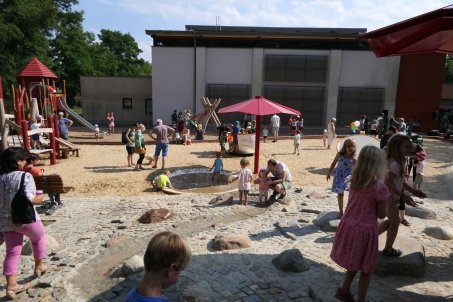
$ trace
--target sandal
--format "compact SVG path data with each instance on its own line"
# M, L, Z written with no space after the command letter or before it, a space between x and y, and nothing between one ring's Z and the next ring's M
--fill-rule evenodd
M355 302L355 301L351 293L349 292L345 292L340 288L339 287L334 297L341 301L348 302Z
M35 277L39 277L43 274L48 270L48 265L44 263L41 264L37 267L36 267L34 271L34 275Z
M405 219L403 219L400 223L405 226L408 227L412 224L411 223Z
M385 249L382 250L382 254L383 256L392 257L398 257L402 255L402 251L401 250L392 248L390 251Z
M17 284L15 287L11 288L7 287L6 290L6 296L10 299L12 300L16 298L16 294L17 294L26 290L30 287L30 283L25 283L23 284Z

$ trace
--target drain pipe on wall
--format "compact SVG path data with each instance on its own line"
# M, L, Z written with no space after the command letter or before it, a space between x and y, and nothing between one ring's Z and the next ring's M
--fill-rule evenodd
M191 29L193 30L193 38L194 58L194 67L193 74L194 72L193 78L194 76L193 85L193 95L192 114L195 115L196 113L196 97L197 77L197 70L196 72L197 64L197 52L196 35L196 31L195 29Z

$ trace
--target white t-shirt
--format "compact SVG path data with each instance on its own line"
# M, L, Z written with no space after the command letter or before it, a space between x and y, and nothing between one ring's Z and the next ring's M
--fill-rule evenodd
M262 134L263 132L263 136L268 136L268 129L263 129Z
M300 134L296 134L295 136L294 134L294 143L295 145L299 145L301 140L301 136Z
M422 161L418 161L417 165L416 166L416 173L419 174L424 175L425 162L424 160Z
M289 169L285 163L278 161L277 160L276 172L274 173L271 172L274 176L278 178L281 173L284 172L285 172L285 178L284 180L288 181L292 181L292 177L290 173Z
M275 116L274 114L271 118L271 123L272 127L280 127L280 118L279 116L275 114Z
M31 130L38 129L42 126L41 125L40 123L35 123L31 124L30 128Z

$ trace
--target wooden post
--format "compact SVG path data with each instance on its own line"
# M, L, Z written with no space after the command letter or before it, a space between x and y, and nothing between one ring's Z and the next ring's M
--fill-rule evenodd
M56 163L56 152L57 154L56 148L55 131L55 129L53 121L51 116L49 116L47 120L48 124L48 127L53 129L53 131L49 134L50 146L52 150L52 152L50 158L50 163L51 165L55 165Z
M0 78L0 122L1 142L1 147L0 145L1 151L2 151L6 150L8 146L7 138L8 130L7 132L6 119L4 105L3 97L2 80L1 75Z
M23 120L21 121L22 133L23 142L23 146L28 152L30 149L30 142L28 134L28 122L27 120Z

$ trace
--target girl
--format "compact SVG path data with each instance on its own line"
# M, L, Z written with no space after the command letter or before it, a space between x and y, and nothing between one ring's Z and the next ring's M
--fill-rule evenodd
M299 148L301 137L300 131L299 130L295 130L294 141L294 153L295 155L297 150L297 155L299 155Z
M334 138L336 137L336 132L335 125L336 119L332 117L328 125L327 130L327 149L331 149L330 148L333 143Z
M259 177L253 181L254 184L258 184L259 186L259 202L261 203L264 197L264 202L266 203L268 199L268 192L270 187L269 186L268 181L271 181L271 178L267 176L268 172L266 169L261 169L259 172Z
M332 188L332 192L338 193L337 198L338 199L339 213L338 218L341 218L343 215L343 203L344 191L348 190L348 183L346 178L351 175L353 165L355 164L356 145L354 141L350 139L346 139L341 150L337 154L334 159L331 165L326 178L330 181L331 174L336 165L333 183Z
M419 190L416 190L410 187L405 181L405 175L404 171L406 162L405 157L411 153L412 144L408 136L397 133L392 136L389 141L386 148L387 164L387 169L385 179L385 183L391 193L387 201L388 205L388 216L390 223L387 233L387 237L385 247L382 253L384 256L395 257L399 257L402 253L401 251L393 248L393 244L397 236L400 220L399 211L399 204L400 200L409 205L416 206L414 200L408 195L403 194L405 189L414 195L420 198L425 198L426 194Z
M135 133L138 126L138 123L133 123L126 131L125 135L126 139L126 145L127 157L128 167L133 167L133 155L135 152Z
M107 119L109 130L109 134L114 134L114 129L115 125L114 120L114 114L115 113L111 112L107 114Z
M17 268L22 249L23 239L23 235L29 237L32 244L35 265L34 272L37 277L41 276L48 268L47 264L43 260L46 255L46 243L44 227L36 212L36 222L27 224L13 224L11 216L11 204L23 181L23 188L28 199L35 205L41 204L43 200L43 194L37 194L35 183L32 176L28 173L22 171L30 154L25 149L18 147L10 147L3 152L0 163L1 172L0 181L0 230L3 234L6 245L6 254L3 267L3 273L6 277L6 296L10 299L16 298L16 294L26 290L31 285L28 283L21 284L17 283Z
M184 145L188 145L190 141L190 131L186 125L185 125L181 133L181 138Z
M145 157L146 150L145 145L144 136L141 132L145 131L145 127L143 124L139 124L135 132L135 142L134 140L135 148L135 152L139 154L139 159L138 159L134 170L137 171L144 170L143 166L142 168L142 163Z
M24 167L23 171L26 172L30 173L33 176L39 176L43 175L44 170L35 166L39 163L40 157L38 154L30 153L28 158L26 160L26 164Z
M342 286L337 291L335 296L338 300L348 302L355 301L350 291L351 284L359 270L360 272L357 301L364 301L369 284L371 275L375 268L378 252L378 235L384 231L389 225L388 220L384 221L378 227L377 218L386 218L386 201L389 195L388 189L383 183L385 168L385 153L375 146L365 146L361 151L356 165L352 173L348 204L343 218L338 227L330 256L336 263L347 270Z
M230 182L232 182L238 179L239 179L238 187L239 191L240 204L245 205L247 205L248 199L248 193L251 187L251 183L253 174L251 170L247 168L249 165L249 161L244 158L240 160L241 169L238 173L238 175L231 179Z

